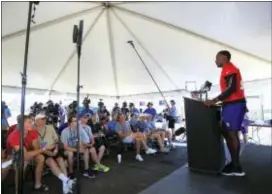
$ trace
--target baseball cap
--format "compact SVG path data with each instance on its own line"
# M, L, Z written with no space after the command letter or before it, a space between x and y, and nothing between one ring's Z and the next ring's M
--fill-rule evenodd
M45 119L46 117L47 116L43 113L40 113L35 116L35 120L41 119Z
M91 115L90 113L87 113L83 111L83 113L82 111L79 115L79 118L88 117L92 116Z

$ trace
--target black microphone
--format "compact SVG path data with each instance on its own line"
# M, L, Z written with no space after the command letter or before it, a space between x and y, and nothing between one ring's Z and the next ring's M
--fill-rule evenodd
M134 48L135 48L134 44L132 40L127 41L128 45L129 44Z

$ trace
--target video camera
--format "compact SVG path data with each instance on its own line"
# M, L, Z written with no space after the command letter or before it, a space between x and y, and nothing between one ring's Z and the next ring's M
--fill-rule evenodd
M91 103L91 99L90 101L89 96L88 94L87 97L85 97L83 101L83 105L85 108L89 108L89 104Z
M52 100L49 100L46 104L48 105L45 107L44 108L45 113L48 118L47 120L47 124L56 124L58 122L59 112L59 107L60 105L56 103L55 105Z
M45 111L43 105L43 103L39 102L41 103L35 102L30 108L30 114L34 115L35 116L41 112Z
M70 117L72 115L76 115L77 113L77 101L73 101L72 103L68 105L68 117Z
M99 103L98 101L98 107L101 108L104 106L103 99L100 99Z

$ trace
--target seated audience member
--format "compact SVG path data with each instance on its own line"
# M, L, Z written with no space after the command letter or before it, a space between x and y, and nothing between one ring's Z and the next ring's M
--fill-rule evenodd
M123 143L136 143L136 160L141 161L143 161L143 159L141 155L140 156L141 145L141 143L146 151L146 154L152 154L156 153L156 150L154 150L148 147L146 143L145 138L143 134L139 132L133 133L131 129L130 124L128 121L126 121L125 115L121 114L122 115L119 115L117 124L116 125L116 131L121 139Z
M62 131L61 136L61 141L64 145L65 154L68 158L68 167L70 175L70 179L74 177L73 168L74 160L74 156L76 156L77 152L77 120L76 116L71 115L68 119L68 122L69 126ZM79 126L80 149L80 153L84 153L84 168L85 170L83 174L86 177L90 178L94 178L95 176L89 168L89 151L88 147L84 146L85 142L88 142L89 140L86 136L86 132Z
M57 132L60 136L62 132L62 131L69 126L68 122L62 124L58 127Z
M107 172L110 170L109 167L106 166L101 164L101 161L103 157L105 149L104 141L102 137L103 134L101 125L97 122L98 120L97 116L96 114L92 115L92 128L90 128L87 124L88 118L89 117L83 114L81 115L80 116L80 125L81 129L85 131L86 138L84 138L84 139L88 140L84 142L84 146L88 149L91 155L92 159L95 163L93 170L105 172ZM98 150L98 154L97 156L97 152Z
M115 115L112 115L112 120L111 120L107 123L106 128L108 129L108 133L115 133L116 131L115 130L117 122L117 117L119 116Z
M7 142L6 140L7 136L6 131L2 130L4 131L1 131L1 180L4 180L6 177L10 169L11 169L12 163L8 164L9 165L4 165L4 163L10 161L12 159L11 154L8 155L6 151L6 142Z
M154 123L153 121L152 123L152 117L149 115L147 115L147 122L149 129L153 132L160 134L163 141L164 144L164 141L165 137L167 138L169 145L170 148L175 148L175 147L172 142L172 131L165 129L161 128L163 129L157 129Z
M21 118L22 119L24 120L24 159L25 169L30 160L35 160L36 162L35 179L35 190L46 191L50 190L49 189L46 185L41 183L43 169L44 167L44 163L45 159L43 155L47 150L51 150L55 148L55 144L51 145L47 145L42 148L32 150L32 148L36 148L39 147L38 137L38 133L36 129L35 131L32 126L32 120L30 116L23 116L23 118L19 117L19 122ZM8 153L14 152L13 153L13 158L15 165L15 179L16 189L18 185L17 180L18 173L19 157L20 136L20 132L19 130L15 130L8 136L7 143L7 149ZM17 193L17 188L16 191Z
M149 102L147 105L147 109L143 112L146 114L150 114L152 117L152 121L154 121L157 114L156 110L157 109L153 108L153 103Z
M137 131L138 117L135 115L133 115L130 120L130 122L129 120L132 131L136 132Z
M146 138L155 138L157 141L160 148L160 152L164 153L168 153L169 151L169 149L165 148L164 145L165 133L160 131L156 131L156 127L152 125L145 120L146 119L145 115L141 115L139 120L137 126L138 127L140 131L144 133ZM149 117L148 115L147 117ZM150 117L151 119L151 116Z
M1 104L1 130L7 130L9 126L8 119L9 118L11 117L11 112L10 110L4 101L2 101Z
M20 127L20 125L19 120L21 115L18 115L17 118L17 124L12 125L8 128L7 137L10 135L8 134L10 134L17 129L21 128Z
M63 156L64 154L63 150L60 150L58 144L59 140L55 130L53 126L51 125L46 125L46 119L47 119L46 115L39 113L35 118L35 122L36 126L35 127L38 132L40 147L44 147L45 145L49 145L56 144L56 147L43 153L45 160L45 162L50 169L51 169L53 174L61 180L63 184L63 193L65 194L71 192L72 192L73 188L74 181L69 179L67 176L68 176Z

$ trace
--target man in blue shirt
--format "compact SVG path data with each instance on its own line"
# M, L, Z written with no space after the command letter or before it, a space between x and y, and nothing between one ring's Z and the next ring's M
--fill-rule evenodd
M147 105L148 108L143 112L146 114L150 114L152 117L152 121L154 121L155 117L157 114L156 110L153 108L153 105L150 101Z
M168 128L172 130L173 138L175 138L175 124L177 117L177 110L175 105L175 101L173 100L170 101L171 107L168 107L168 112L166 118L168 121Z
M86 177L90 178L94 178L96 176L89 169L89 151L87 143L88 142L90 141L87 136L85 131L80 126L79 129L79 141L77 138L77 119L75 115L73 115L68 118L68 122L69 126L62 131L61 136L61 141L64 145L65 154L68 158L68 167L70 175L70 179L74 177L73 173L73 169L74 157L77 153L77 141L81 142L80 143L80 153L84 153L84 160L85 166L83 175Z
M10 110L4 101L2 101L1 104L1 126L2 130L7 130L9 126L8 122L8 118L12 117L11 116L11 112Z

